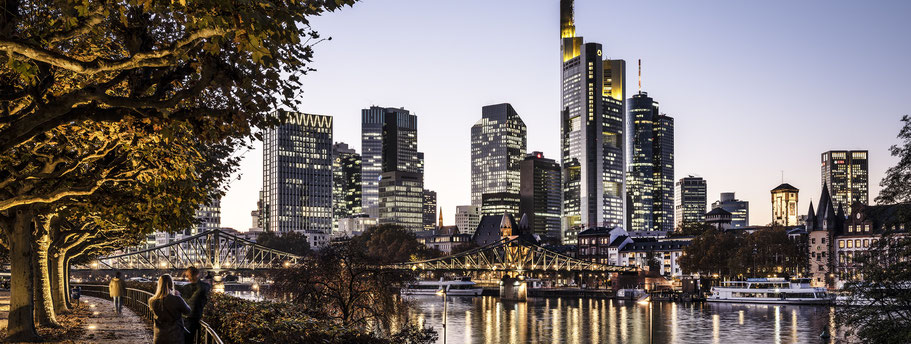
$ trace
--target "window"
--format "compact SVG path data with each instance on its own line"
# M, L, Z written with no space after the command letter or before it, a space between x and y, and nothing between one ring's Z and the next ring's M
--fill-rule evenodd
M861 246L861 240L859 239L855 239L855 247L860 248Z
M821 238L821 242L822 244L826 244L826 238Z
M845 241L843 240L839 240L838 243L838 247L840 248L844 248L845 246Z
M816 244L816 239L814 238L811 239L811 244Z
M853 248L853 241L849 240L847 242L847 247L849 248Z
M863 247L867 248L868 246L869 248L869 241L868 239L864 239L863 242Z

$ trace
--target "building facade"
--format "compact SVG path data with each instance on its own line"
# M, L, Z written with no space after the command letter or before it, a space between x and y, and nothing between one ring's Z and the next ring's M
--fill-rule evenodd
M430 230L436 227L435 223L437 215L437 194L435 191L424 189L423 192L423 196L422 221L424 230Z
M731 192L720 193L720 199L712 203L712 209L720 208L732 214L731 215L731 228L740 228L749 226L749 202L736 199L735 197L735 193Z
M562 52L561 121L561 158L563 185L563 244L575 244L578 232L587 227L623 225L625 218L625 102L625 61L606 59L601 45L597 43L584 43L582 37L576 37L573 10L573 1L563 0L561 4L561 48Z
M424 207L423 176L419 173L400 171L391 171L382 173L379 185L379 224L398 224L411 231L419 231L424 229Z
M470 205L462 205L456 207L456 211L454 217L455 225L463 232L471 233L476 229L480 221L480 206Z
M333 218L332 127L332 116L298 113L290 113L288 122L265 132L263 143L263 208L264 230L272 232L284 233L294 231L298 232L331 233Z
M784 183L771 190L772 212L772 225L793 226L798 224L798 209L797 211L799 189L787 183Z
M403 108L393 108L373 106L362 110L362 200L364 212L373 217L379 217L379 184L382 172L395 171L402 171L419 173L423 182L423 155L417 151L417 117Z
M335 237L351 237L359 235L366 231L368 229L377 225L379 219L370 217L366 214L359 214L344 218L338 220L338 231L332 234Z
M842 151L828 151L821 154L821 165L822 183L829 186L832 199L835 204L844 206L847 213L852 213L852 204L857 203L867 205L869 200L868 171L868 151L864 150Z
M353 148L349 148L347 144L343 143L337 143L333 145L332 158L333 163L332 167L333 179L333 231L338 230L338 220L344 218L349 217L362 212L361 201L361 157Z
M520 164L520 199L519 214L527 216L534 234L559 242L561 238L561 223L560 219L561 213L561 170L559 164L552 159L548 159L540 152L531 152Z
M702 177L688 176L677 181L675 188L675 227L679 228L682 224L705 222L704 216L706 212L707 200L707 183Z
M511 105L507 103L482 106L482 117L471 129L471 200L473 205L482 205L482 194L506 192L518 194L520 187L520 162L524 159L527 141L527 132L525 124Z
M201 205L199 209L196 210L195 215L197 223L194 228L186 230L184 234L190 236L207 231L221 228L221 218L220 214L221 210L221 197L215 197L205 204Z
M660 113L658 103L644 92L640 92L629 99L630 154L627 175L627 221L630 231L672 231L674 227L674 157L673 118Z
M486 193L482 195L482 204L480 210L482 216L508 214L519 219L520 201L520 196L518 193L506 192L497 192L495 193Z

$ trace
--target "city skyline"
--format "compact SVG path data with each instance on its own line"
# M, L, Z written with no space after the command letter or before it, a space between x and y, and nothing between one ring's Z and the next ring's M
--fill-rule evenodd
M662 38L654 27L620 31L619 27L630 27L631 19L618 17L616 25L601 22L593 15L607 5L593 1L577 1L577 27L588 41L602 42L610 58L643 59L643 88L660 95L663 109L677 118L676 175L698 174L709 182L709 196L729 191L750 202L753 224L763 224L771 217L766 192L779 183L783 169L786 181L813 196L820 192L818 165L812 163L822 152L833 149L864 149L870 151L870 199L875 199L883 169L894 162L885 149L896 141L893 135L905 101L899 97L899 82L910 74L907 66L896 63L909 55L900 49L875 54L878 64L853 80L858 83L881 86L877 96L891 102L866 102L860 92L857 101L842 102L843 88L827 84L834 66L843 65L892 36L878 32L900 24L893 20L875 19L902 11L886 6L864 16L872 25L859 25L847 33L836 24L841 17L849 18L851 4L832 4L827 11L812 11L797 4L793 14L774 12L783 17L774 28L757 22L762 14L737 23L743 10L772 11L776 7L720 3L706 13L674 3L636 5L665 20L676 11L690 15L693 26L679 28ZM359 143L359 110L374 105L405 107L421 117L420 144L427 157L425 187L437 191L446 224L451 224L455 205L470 204L468 171L469 151L468 127L479 117L481 106L509 101L522 114L529 131L528 151L539 150L552 158L559 155L559 132L555 129L559 103L555 22L558 3L525 4L522 12L506 11L512 4L495 4L480 10L480 3L468 3L460 7L431 10L425 5L394 2L381 6L368 3L356 5L351 11L313 20L324 35L335 38L316 46L316 69L304 81L304 112L335 115L335 142ZM427 28L416 35L426 48L365 61L351 51L395 42L384 37L407 31L397 23L365 33L344 28L352 21L372 22L379 13L398 18L419 16L407 26L418 25ZM233 182L223 204L223 225L245 231L249 223L249 211L255 209L260 152L246 152L243 164L243 180ZM421 89L434 80L423 74L440 63L427 64L438 57L457 63L447 65L453 80L432 93ZM475 23L455 32L428 23L445 20L450 11L477 11ZM811 29L797 14L802 10L823 21L818 29L823 31L810 46L792 32ZM356 70L346 67L356 61L377 75L363 76L372 80L388 80L394 87L367 81L353 96L350 91ZM802 54L790 55L775 51L767 58L738 56L756 49L753 43L774 44L781 49L798 48ZM719 20L733 23L727 33L703 31L711 28L698 22L700 17L720 14L732 14ZM796 139L768 140L782 135L773 129L785 123L796 129L813 126ZM853 115L870 112L852 136L836 135ZM727 43L728 49L689 49L680 54L681 44L704 44ZM477 37L492 34L517 42L500 48ZM852 39L858 47L846 53L831 41ZM787 79L773 86L769 70ZM766 63L766 73L756 74L752 65ZM672 18L658 28L668 29L681 20ZM806 209L812 197L802 197L798 209ZM618 10L630 9L627 3L610 3ZM472 58L485 50L483 65ZM399 80L389 80L389 73L401 73ZM751 79L760 84L736 82ZM877 71L888 66L891 72ZM460 49L440 49L449 45Z

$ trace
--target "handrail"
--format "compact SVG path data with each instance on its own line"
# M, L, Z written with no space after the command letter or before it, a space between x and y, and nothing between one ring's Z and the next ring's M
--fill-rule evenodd
M132 288L125 288L125 292L122 299L124 305L142 318L148 323L152 323L153 319L153 315L147 301L153 294L144 290ZM214 329L204 321L200 321L200 330L197 335L195 344L224 344ZM85 295L97 297L108 300L113 300L109 295L108 285L77 284L73 286L78 286L82 289L81 293Z

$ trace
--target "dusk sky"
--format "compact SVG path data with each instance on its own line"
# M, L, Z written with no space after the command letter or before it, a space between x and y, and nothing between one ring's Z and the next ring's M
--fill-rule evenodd
M675 118L675 180L690 174L704 177L708 184L708 203L717 200L720 192L736 192L738 199L750 201L750 223L763 226L771 221L770 191L784 180L800 189L800 213L804 215L810 201L817 201L821 190L819 154L832 149L869 149L871 201L876 197L885 170L896 162L887 149L896 142L902 114L911 114L911 19L911 1L618 1L576 0L576 33L587 42L600 42L607 57L627 60L627 97L636 92L636 60L643 59L642 89L659 102L661 111ZM315 71L305 78L301 112L334 115L334 140L360 149L360 110L372 105L406 108L418 116L419 150L425 152L425 188L437 191L446 224L452 224L455 205L470 204L470 127L480 118L482 105L510 102L528 127L528 151L538 150L559 161L560 58L559 1L438 1L366 0L350 8L312 20L314 28L333 39L315 46ZM222 204L222 226L247 231L262 182L262 150L244 152L240 179L234 179Z

